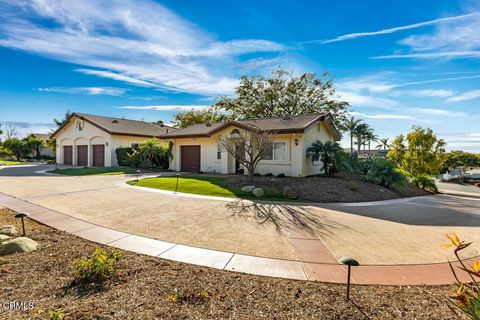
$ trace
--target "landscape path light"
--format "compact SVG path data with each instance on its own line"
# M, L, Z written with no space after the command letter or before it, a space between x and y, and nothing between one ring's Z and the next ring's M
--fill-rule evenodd
M347 278L347 301L349 300L351 273L351 267L354 266L359 266L360 264L358 261L353 258L349 257L344 257L340 259L340 262L348 267Z
M29 217L29 214L27 213L17 213L15 216L15 218L20 218L22 223L22 236L26 236L24 220L24 218Z
M139 176L141 172L140 170L136 170L136 179L137 183L139 180Z
M180 174L178 172L176 175L177 179L176 177L176 182L175 193L177 193L179 181Z

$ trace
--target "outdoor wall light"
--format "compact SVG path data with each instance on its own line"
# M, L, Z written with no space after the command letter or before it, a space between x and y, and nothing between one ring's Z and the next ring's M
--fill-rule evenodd
M25 236L26 234L25 229L24 218L29 217L29 214L27 213L17 213L15 216L15 218L21 218L22 226L22 236Z
M346 299L348 302L349 298L350 288L351 268L353 266L359 266L360 264L358 261L353 258L349 257L344 257L340 259L340 261L341 263L348 266L347 279L347 292Z
M104 145L109 146L109 143L107 142L104 143L106 144Z

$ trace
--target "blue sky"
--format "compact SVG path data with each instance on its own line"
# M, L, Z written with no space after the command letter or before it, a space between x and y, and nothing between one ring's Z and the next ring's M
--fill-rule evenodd
M175 112L206 106L222 95L232 95L240 75L267 74L279 66L298 74L303 72L328 73L335 78L335 85L343 99L350 102L352 114L364 119L375 128L378 136L391 138L407 131L415 124L430 127L448 142L449 148L480 152L480 18L480 1L204 1L120 1L0 0L0 124L17 126L19 133L47 131L52 128L52 118L61 117L66 110L154 121L160 119L168 123Z

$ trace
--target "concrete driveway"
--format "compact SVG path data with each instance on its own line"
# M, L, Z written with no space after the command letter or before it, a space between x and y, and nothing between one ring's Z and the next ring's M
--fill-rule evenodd
M480 246L480 200L450 196L433 196L394 200L372 203L303 205L263 204L239 201L231 202L183 197L146 191L129 187L124 182L134 177L122 176L50 176L35 174L35 171L49 169L53 166L0 168L0 192L97 224L114 229L167 241L206 248L266 257L317 262L331 262L345 255L357 257L363 264L401 264L443 262L452 258L448 250L441 248L440 244L445 242L445 233L456 232L461 238L478 243L473 245L465 252L466 256L478 255Z

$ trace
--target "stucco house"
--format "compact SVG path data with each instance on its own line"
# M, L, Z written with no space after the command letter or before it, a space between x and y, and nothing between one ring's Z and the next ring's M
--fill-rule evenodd
M255 130L275 132L271 142L271 149L256 167L256 174L283 174L297 177L317 174L321 172L321 164L306 156L308 147L317 140L324 142L328 140L337 141L341 139L341 135L334 125L332 117L328 114L316 114L248 120L232 121L191 125L182 129L178 129L145 122L77 113L73 113L66 123L51 136L57 140L57 163L87 166L117 166L115 150L120 147L134 146L149 138L153 137L173 143L173 158L170 164L170 170L185 172L212 172L228 174L244 172L243 167L218 141L222 137L235 144L235 135Z
M57 129L50 137L56 140L56 155L57 163L61 164L81 166L103 167L118 166L115 150L121 147L130 147L138 145L148 138L159 137L174 129L170 127L148 122L79 113L73 113L62 126Z
M321 163L306 157L306 151L314 141L341 140L341 135L334 125L332 117L327 114L313 114L296 116L249 120L233 121L192 125L180 130L165 134L161 137L173 143L173 152L174 156L170 166L170 170L186 172L199 172L236 173L244 171L241 164L219 144L219 138L225 137L235 144L235 133L254 129L275 132L271 145L272 150L260 161L256 168L256 173L263 174L283 174L297 177L317 174L321 172Z

